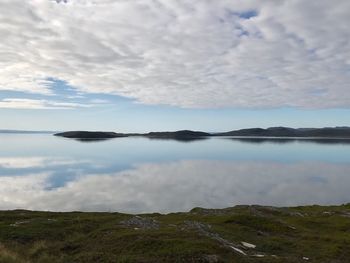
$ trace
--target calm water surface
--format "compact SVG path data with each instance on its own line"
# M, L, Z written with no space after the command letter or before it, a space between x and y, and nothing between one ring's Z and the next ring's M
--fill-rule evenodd
M242 204L254 204L284 206L290 206L308 204L340 204L350 202L350 142L329 140L323 141L289 140L241 140L226 138L216 138L187 142L181 142L170 140L152 140L145 138L121 138L97 142L83 142L46 135L19 135L1 134L0 141L0 209L21 209L64 211L80 210L85 211L116 211L133 213L187 211L194 207L222 208Z

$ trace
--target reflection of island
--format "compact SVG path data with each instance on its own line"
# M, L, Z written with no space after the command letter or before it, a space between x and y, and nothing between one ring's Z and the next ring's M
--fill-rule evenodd
M292 143L300 141L301 142L305 142L323 144L350 144L350 137L349 139L343 138L345 139L331 138L304 138L306 137L292 138L293 137L287 138L275 137L269 138L265 137L261 138L255 137L225 137L225 139L227 139L235 141L239 141L245 143L261 144L263 143L284 144Z
M210 137L182 137L184 138L180 137L167 138L165 137L147 137L148 139L153 140L169 140L174 141L187 143L190 142L200 141L208 139Z
M184 130L169 132L130 133L120 133L96 131L91 132L89 131L71 131L55 134L55 136L59 136L67 138L78 139L84 141L107 139L122 137L132 137L130 136L146 137L152 139L170 139L180 141L191 141L209 138L210 137L219 137L223 136L228 137L235 137L253 142L262 142L273 139L277 143L286 143L291 141L296 138L321 142L324 143L347 143L350 138L350 127L315 128L298 128L298 129L283 127L273 127L265 129L260 128L244 129L220 133L210 133L198 131Z
M88 142L86 143L93 142L100 142L110 140L114 138L115 137L110 138L70 138L80 142Z

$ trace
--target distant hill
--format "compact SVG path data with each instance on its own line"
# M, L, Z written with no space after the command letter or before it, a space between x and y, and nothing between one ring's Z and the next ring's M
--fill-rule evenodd
M195 140L211 136L211 134L203 132L186 130L180 130L182 131L166 132L152 132L144 134L132 133L125 133L105 132L97 131L99 132L81 131L71 131L60 133L55 134L55 136L59 136L68 138L79 139L105 139L121 137L140 136L149 138L154 139L172 139L182 141L188 141Z
M87 131L69 131L67 132L57 133L53 135L67 138L78 139L104 139L122 137L126 137L129 135L125 134L112 132L108 132L94 131L95 132Z
M350 138L350 127L338 127L316 128L299 128L297 129L285 127L272 127L266 129L260 128L242 129L228 132L220 133L215 134L215 136L241 136L262 137L319 137Z
M151 138L162 138L167 139L165 138L180 139L190 139L202 137L207 137L212 135L209 133L199 131L183 130L179 130L181 131L167 132L152 132L142 135Z
M152 139L169 139L181 141L190 141L204 139L210 137L221 136L244 137L295 137L318 138L335 138L350 139L350 127L319 128L299 128L297 129L285 127L272 127L267 129L259 128L244 129L220 133L210 133L198 131L184 130L168 132L151 132L143 134L135 133L120 133L96 131L69 131L55 134L55 136L59 136L69 138L85 140L96 140L123 137L133 137L131 136L146 137Z

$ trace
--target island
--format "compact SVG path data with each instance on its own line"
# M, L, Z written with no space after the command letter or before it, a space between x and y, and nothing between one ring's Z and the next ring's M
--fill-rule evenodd
M70 131L53 134L57 136L74 139L85 140L99 140L124 137L146 137L152 139L170 139L182 141L188 141L206 139L213 137L220 137L255 138L299 138L320 139L324 138L331 139L329 138L340 139L350 139L350 127L338 127L316 128L300 128L278 127L271 127L269 128L255 128L235 130L227 132L214 133L188 130L172 131L159 132L139 133L121 133L97 131Z
M184 130L172 132L152 132L141 134L143 133L117 133L113 132L91 131L71 131L53 134L57 136L74 139L87 140L91 140L108 139L122 137L132 137L130 136L139 137L146 137L152 139L170 139L182 141L190 141L192 140L203 139L210 136L212 134L198 131Z
M337 127L315 128L300 128L294 129L296 128L282 127L271 127L266 129L261 128L257 128L243 129L220 133L216 133L215 136L238 136L242 137L246 136L253 137L314 137L321 138L319 137L330 138L350 138L350 127Z
M145 134L140 135L143 136L153 139L151 138L158 139L171 139L181 141L189 141L205 139L212 135L209 133L197 131L185 130L179 130L181 131L169 132L152 132Z
M121 137L125 137L129 135L125 134L112 132L92 131L69 131L67 132L57 133L53 135L67 138L78 139L107 139Z

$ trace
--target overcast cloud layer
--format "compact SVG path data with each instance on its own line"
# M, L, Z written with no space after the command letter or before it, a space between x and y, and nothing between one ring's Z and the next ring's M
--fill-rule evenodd
M20 91L50 95L51 78L63 80L80 91L122 95L147 104L163 104L184 107L206 108L217 107L278 107L287 106L307 108L319 108L350 107L349 85L350 81L350 0L331 1L327 0L214 0L191 1L187 0L75 0L61 1L39 0L0 0L0 90ZM73 105L54 105L50 102L38 102L49 104L53 107L69 107ZM12 98L11 103L20 103ZM5 100L1 104L10 103Z

